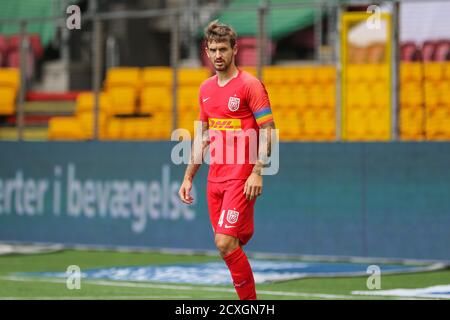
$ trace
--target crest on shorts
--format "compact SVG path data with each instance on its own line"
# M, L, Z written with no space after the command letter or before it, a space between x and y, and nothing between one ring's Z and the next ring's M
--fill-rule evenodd
M231 224L233 224L237 222L239 214L239 212L234 210L228 210L226 220Z
M229 99L228 106L229 110L233 112L239 109L240 99L236 97L230 97Z

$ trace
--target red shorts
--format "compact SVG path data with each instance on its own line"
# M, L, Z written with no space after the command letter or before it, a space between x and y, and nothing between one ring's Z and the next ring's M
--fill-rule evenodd
M242 245L246 244L252 236L254 231L254 206L256 198L247 201L244 191L244 187L246 180L231 180L223 182L207 182L207 199L210 218L214 232L215 233L231 235L239 239Z

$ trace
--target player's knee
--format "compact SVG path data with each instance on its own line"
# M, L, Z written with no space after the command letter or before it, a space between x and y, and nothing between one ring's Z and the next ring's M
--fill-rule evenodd
M230 253L236 249L239 245L239 240L236 238L229 236L224 236L226 237L220 236L216 236L215 240L215 244L221 255L224 256Z

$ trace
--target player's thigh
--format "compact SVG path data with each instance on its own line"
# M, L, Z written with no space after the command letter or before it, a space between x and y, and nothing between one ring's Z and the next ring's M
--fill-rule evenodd
M222 233L235 236L244 244L250 239L253 234L254 224L254 206L256 199L248 200L247 199L244 193L245 180L237 180L229 182L224 194L220 218L216 230L217 233Z
M223 192L220 183L214 183L207 181L207 199L208 209L210 220L214 230L218 222L220 217L223 200Z

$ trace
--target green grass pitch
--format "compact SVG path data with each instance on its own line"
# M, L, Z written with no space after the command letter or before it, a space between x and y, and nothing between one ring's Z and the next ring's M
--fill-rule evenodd
M232 286L214 286L149 282L139 282L103 280L82 280L80 290L69 290L66 286L65 279L52 279L17 277L12 277L12 273L23 272L39 272L50 271L65 272L69 265L77 265L83 270L94 268L120 266L134 266L158 264L197 263L215 261L220 261L219 257L200 255L170 254L147 252L88 251L84 250L65 250L53 253L25 255L13 254L0 256L0 299L111 299L200 300L206 299L223 300L233 300L237 298ZM356 277L312 278L257 285L258 299L282 299L289 300L304 299L392 299L392 297L356 296L350 293L355 290L366 291L367 276ZM450 270L392 275L382 275L381 282L381 289L416 288L448 284L450 279Z

